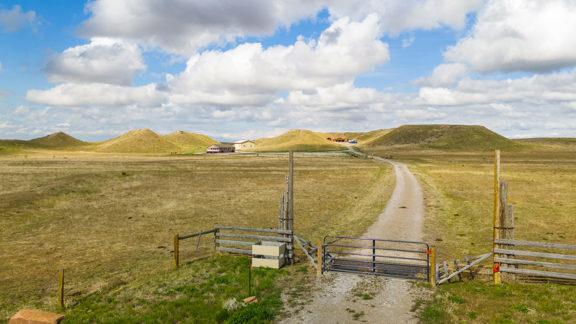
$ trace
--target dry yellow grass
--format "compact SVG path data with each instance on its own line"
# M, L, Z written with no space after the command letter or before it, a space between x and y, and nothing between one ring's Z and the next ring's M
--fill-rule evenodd
M451 153L435 151L403 152L384 151L379 154L393 154L395 158L408 163L419 178L426 192L428 213L426 227L427 240L439 247L440 257L460 257L485 253L491 249L493 204L493 152L475 153ZM518 239L576 244L576 232L569 230L576 222L576 179L576 156L572 152L534 150L502 153L501 172L502 181L509 181L509 194L510 202L515 208L515 234Z
M423 184L428 209L425 224L425 240L437 247L437 262L448 261L490 252L492 248L493 194L493 152L475 153L461 153L434 151L392 151L388 149L378 152L382 154L393 154L394 158L406 162ZM509 182L509 203L515 207L515 239L576 245L576 233L573 229L576 221L576 156L573 149L565 147L534 147L530 150L502 153L501 179ZM434 297L430 300L423 302L421 319L425 323L572 323L576 317L576 291L570 286L547 284L515 284L509 283L499 286L484 282L485 277L477 278L472 282L440 285L434 292ZM547 252L563 253L558 251Z
M318 133L307 130L291 130L277 137L257 139L256 144L256 151L286 151L290 150L301 151L319 151L340 150L342 146L332 143Z
M229 156L171 157L147 155L115 155L75 152L55 153L44 151L46 155L15 155L0 159L0 172L3 180L0 184L0 244L2 251L0 258L0 319L8 317L20 308L53 306L56 301L58 269L65 268L67 275L67 295L83 296L94 291L147 275L156 269L166 269L173 265L170 252L174 233L186 234L212 228L216 224L276 228L279 196L283 190L287 166L286 157ZM394 185L392 170L386 165L363 159L343 158L296 158L295 178L295 229L304 238L314 240L327 233L361 234L380 211ZM194 242L182 241L183 261L189 261Z
M183 153L188 153L205 152L208 146L219 142L207 136L201 134L197 134L183 131L177 131L170 134L161 137L169 142L178 146L181 148Z
M182 150L180 146L172 143L163 137L148 129L135 129L119 136L98 144L96 150L100 152L119 153L158 153L179 152Z

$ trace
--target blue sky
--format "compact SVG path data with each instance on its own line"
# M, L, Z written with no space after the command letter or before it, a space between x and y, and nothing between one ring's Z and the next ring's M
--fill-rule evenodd
M576 2L568 0L463 0L456 2L448 0L278 0L212 1L96 0L90 1L1 1L0 6L0 138L30 139L61 131L87 141L105 140L135 128L149 128L161 134L182 130L206 134L222 140L275 136L289 129L300 128L322 131L364 131L410 124L480 124L508 137L576 137Z

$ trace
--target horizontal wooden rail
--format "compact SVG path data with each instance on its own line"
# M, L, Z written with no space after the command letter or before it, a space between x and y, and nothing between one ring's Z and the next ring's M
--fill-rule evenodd
M527 246L547 248L565 249L572 250L576 250L576 245L560 244L551 243L537 242L526 241L516 240L496 239L494 243L508 245L523 246Z
M229 226L217 226L216 225L215 230L228 230L243 231L254 232L273 233L290 235L294 232L291 230L272 229L258 228L237 227Z
M523 256L534 257L554 259L576 261L576 255L570 255L551 253L524 251L504 249L497 249L493 249L495 254L502 254L518 256Z
M544 271L526 269L504 268L501 267L499 271L504 272L519 274L528 275L540 276L552 278L554 278L576 280L576 274L563 273Z
M194 237L199 236L206 234L213 233L217 230L216 229L212 229L212 230L197 232L199 233L188 234L190 235L178 236L179 240L182 240Z
M233 253L241 254L252 255L252 250L240 249L234 248L216 247L215 250L218 251Z
M217 239L216 238L215 243L219 244L232 245L236 245L251 246L255 244L255 242L247 241L241 241L223 240Z
M274 241L285 242L289 243L292 242L292 238L282 237L268 236L256 235L244 234L228 233L216 232L215 236L218 237L230 237L237 238L252 239L261 240Z
M494 262L506 264L521 265L527 265L544 267L560 269L572 270L576 270L576 265L564 264L555 263L551 262L544 262L529 260L514 259L495 257Z

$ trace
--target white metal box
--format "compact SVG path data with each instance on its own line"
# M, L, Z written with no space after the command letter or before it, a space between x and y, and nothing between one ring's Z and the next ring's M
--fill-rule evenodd
M260 241L252 246L252 267L268 267L278 269L284 265L285 261L284 255L286 250L286 243L264 241Z

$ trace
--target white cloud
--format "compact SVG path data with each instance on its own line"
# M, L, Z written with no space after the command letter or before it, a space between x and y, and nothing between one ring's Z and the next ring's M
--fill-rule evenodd
M402 39L402 48L406 48L411 46L414 42L415 40L415 36L410 36L412 37Z
M381 104L385 102L389 102L393 100L391 96L370 88L355 88L352 81L328 87L319 87L313 91L294 91L290 93L287 99L287 103L298 106L303 107L310 111L317 111L321 110L328 111L335 111L348 110L374 104Z
M134 104L150 106L161 103L190 105L245 106L262 106L274 101L278 93L283 91L308 90L352 80L354 76L371 70L376 66L386 63L389 59L388 45L380 41L381 33L378 16L372 15L360 22L352 22L346 18L338 19L315 40L300 39L290 46L275 46L264 49L260 43L245 43L227 51L207 51L191 56L184 71L176 76L168 75L165 84L131 88L115 85L126 85L143 65L139 49L135 46L107 39L94 39L92 43L68 49L49 64L47 71L49 81L68 81L49 90L29 90L26 98L37 103L66 106L99 105L113 106Z
M420 29L428 30L446 26L457 29L464 28L466 23L466 15L478 9L484 0L416 0L408 1L386 0L352 1L348 0L324 1L330 12L338 16L348 16L356 19L360 19L372 13L376 13L380 15L382 19L382 28L394 37L404 31Z
M288 28L295 22L308 18L314 18L319 10L326 7L330 12L331 18L335 20L348 16L354 21L362 21L369 15L376 13L380 16L383 30L393 36L407 30L430 29L446 26L459 29L465 26L467 13L474 11L480 6L483 0L414 0L410 1L382 0L248 0L241 1L223 0L199 1L177 1L161 2L153 0L95 0L85 5L91 16L81 27L81 34L87 37L104 37L121 38L147 47L158 48L171 53L190 55L209 45L222 45L246 36L256 36L271 35L281 26Z
M465 64L457 63L452 64L442 64L435 68L431 75L428 77L422 77L416 80L415 79L415 83L422 86L439 87L446 87L451 86L459 79L463 77L467 74L468 70L467 66Z
M515 107L509 104L497 103L492 103L488 105L501 116L506 117L511 117L513 118L524 117L528 115L524 112L518 111L518 108Z
M26 95L26 99L36 103L55 106L67 106L71 107L82 106L122 106L129 105L154 106L162 104L165 100L164 94L157 91L155 85L150 85L139 87L128 87L105 84L82 84L66 83L54 87L46 91L33 89L28 91Z
M26 106L20 105L14 110L13 114L16 115L27 115L30 111L30 109Z
M2 63L0 61L0 73L2 70Z
M469 64L472 69L480 72L503 71L532 71L541 72L576 65L576 38L574 34L576 27L576 1L570 0L527 0L523 1L509 0L490 0L478 14L477 22L468 36L462 39L454 47L449 47L445 54L445 60Z
M85 83L94 82L127 85L131 84L132 80L138 73L146 68L139 48L135 45L130 45L123 41L104 38L93 38L89 44L73 47L66 50L61 54L53 58L48 64L46 70L47 78L49 82L78 82Z
M569 72L561 72L499 81L491 80L473 80L466 78L458 82L455 88L451 89L438 87L440 88L424 87L419 90L419 99L423 104L438 105L456 105L479 104L498 102L519 102L542 103L572 101L576 101L576 69Z
M318 1L295 0L278 1L262 0L246 0L242 1L226 0L196 1L117 0L97 0L88 3L85 8L93 15L83 24L81 33L89 37L110 37L127 39L152 48L159 47L171 53L192 54L200 48L213 44L229 42L238 37L249 35L272 35L279 25L288 25L305 17L312 17L322 7Z
M426 121L439 120L447 116L447 114L443 112L436 108L430 107L426 108L418 109L412 108L395 110L394 115L404 120L418 120L419 122Z
M18 126L11 124L7 122L4 122L0 124L0 130L7 130L14 129L18 128Z
M17 5L12 6L12 10L0 9L0 26L4 32L15 32L27 26L28 25L32 25L36 19L36 15L34 11L23 12L21 6Z
M352 22L345 18L336 21L320 35L318 41L300 39L292 46L275 46L265 49L259 43L246 43L225 52L217 51L208 51L194 55L188 60L186 70L177 76L169 78L167 84L175 103L182 103L249 104L264 104L273 100L277 92L284 91L313 89L319 86L326 86L350 80L356 75L366 72L379 65L386 63L389 59L388 45L379 40L381 35L377 16L373 15L360 22Z

